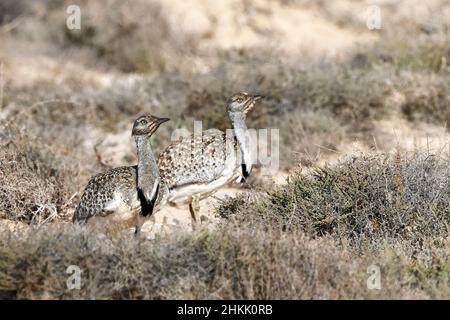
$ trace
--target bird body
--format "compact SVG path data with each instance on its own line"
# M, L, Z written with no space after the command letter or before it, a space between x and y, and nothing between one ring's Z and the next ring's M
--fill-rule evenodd
M216 129L212 129L202 132L198 135L192 135L188 137L184 137L169 146L161 155L158 160L158 165L161 178L166 189L167 196L164 196L162 201L177 205L189 202L192 195L196 195L201 199L218 190L217 189L233 180L239 179L241 172L239 171L240 157L240 153L238 144L234 137L227 137L225 133Z
M162 122L169 120L146 115L139 118L135 121L132 134L136 143L138 158L138 166L116 168L93 177L88 184L73 217L74 222L87 221L94 217L106 217L118 221L127 221L136 226L136 233L138 233L147 216L167 204L176 205L188 202L194 228L197 221L198 201L212 194L231 181L244 181L251 172L253 161L247 127L245 122L247 112L251 110L260 96L251 96L246 93L237 93L227 100L227 111L233 128L232 134L213 129L182 138L168 146L156 162L150 144L150 138Z
M228 134L216 129L210 129L197 134L182 138L168 146L158 159L158 164L162 187L160 207L166 204L177 205L185 203L190 203L191 216L194 223L197 221L198 201L212 194L225 185L233 181L243 181L250 173L252 166L252 158L250 150L248 132L245 122L247 112L252 109L261 96L251 96L245 93L239 93L232 96L227 103L227 109L233 128L233 134Z
M74 214L73 221L86 221L95 216L100 216L104 217L114 213L115 219L119 220L129 218L129 215L136 210L140 209L141 204L136 190L137 182L137 166L130 166L126 167L119 167L111 169L106 172L97 174L91 178L87 185Z
M160 178L156 161L153 154L150 142L150 137L157 129L161 123L170 120L166 118L159 118L149 115L143 115L135 121L132 134L135 139L137 149L138 161L138 166L119 167L111 169L104 173L97 174L91 178L86 187L79 203L75 211L73 218L73 223L87 223L93 218L103 218L108 217L108 219L117 222L123 222L124 226L128 227L133 225L138 226L141 224L140 220L141 216L151 215L155 206L159 200Z

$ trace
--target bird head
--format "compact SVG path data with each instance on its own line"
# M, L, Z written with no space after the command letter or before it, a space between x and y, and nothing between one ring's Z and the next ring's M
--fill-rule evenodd
M158 128L161 124L170 120L169 118L159 118L155 116L153 116L149 114L144 114L137 118L134 123L132 131L132 136L137 136L146 135L151 136Z
M240 93L233 94L227 101L227 111L230 113L241 113L245 115L251 110L252 110L256 103L256 101L260 100L262 97L261 95L251 95L247 93L243 92L238 92Z

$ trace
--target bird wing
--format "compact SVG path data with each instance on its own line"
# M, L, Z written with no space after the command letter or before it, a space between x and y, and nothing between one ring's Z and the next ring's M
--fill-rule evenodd
M227 137L225 133L216 129L211 129L198 134L183 138L169 145L157 160L161 178L169 189L191 184L205 184L217 179L226 168L228 154L227 145L236 151L236 143L233 137Z
M135 190L136 180L136 167L118 167L96 175L91 178L86 187L73 217L73 221L86 221L95 215L106 216L112 213L108 208L112 202L117 201L123 202L123 206L131 206L133 196L130 192L130 190Z

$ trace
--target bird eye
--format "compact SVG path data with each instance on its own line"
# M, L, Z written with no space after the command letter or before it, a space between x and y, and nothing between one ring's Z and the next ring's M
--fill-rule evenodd
M236 101L239 103L242 103L243 102L243 98L240 97L239 99L238 97Z
M140 121L141 126L142 125L146 125L147 124L147 120L143 119Z

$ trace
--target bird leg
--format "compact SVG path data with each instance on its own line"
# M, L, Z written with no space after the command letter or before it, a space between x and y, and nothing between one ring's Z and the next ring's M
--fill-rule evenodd
M137 210L135 213L136 220L135 221L135 234L134 232L135 237L138 237L140 234L142 225L146 222L146 218L142 215L140 210Z
M192 226L193 230L195 230L197 226L198 218L198 212L200 208L199 204L199 200L198 197L194 197L196 196L192 197L189 205L189 209L191 216L192 222Z
M135 237L139 237L140 235L141 229L141 225L136 225L134 235Z

